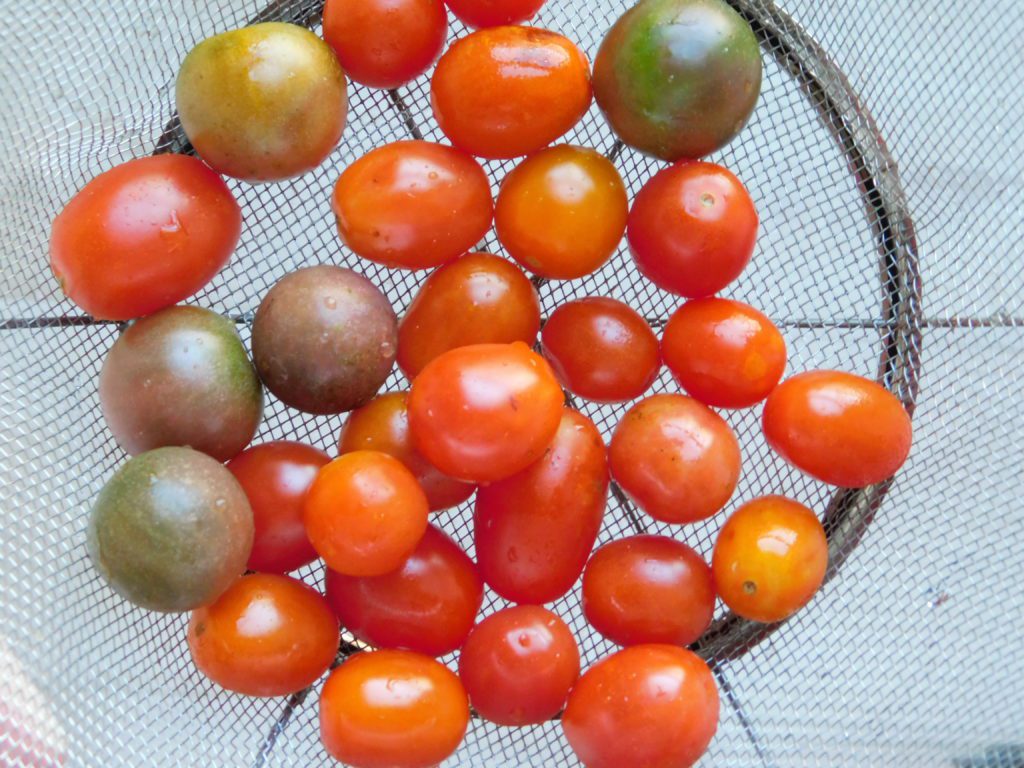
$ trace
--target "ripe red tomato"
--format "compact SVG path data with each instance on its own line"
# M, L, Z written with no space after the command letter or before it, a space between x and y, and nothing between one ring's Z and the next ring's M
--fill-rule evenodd
M605 297L591 297L563 304L554 311L542 331L543 352L564 386L577 395L598 402L619 402L633 399L645 393L657 377L661 363L657 338L644 318L622 302Z
M226 264L237 243L241 229L241 210L222 178L195 157L167 154L131 160L98 175L77 193L53 221L50 243L50 266L67 297L98 319L123 320L140 317L177 303L200 290Z
M475 490L475 485L447 477L425 459L413 445L408 425L407 402L408 392L394 392L379 396L361 408L351 412L340 433L338 451L343 454L359 450L371 450L386 453L398 459L412 472L427 497L431 510L441 510L457 505L467 500Z
M690 298L709 296L720 291L737 278L749 262L754 248L758 224L758 215L745 187L730 171L715 164L696 161L683 161L661 171L646 183L636 197L629 215L627 234L631 251L640 271L662 289Z
M822 524L811 510L801 504L781 496L767 496L745 503L733 513L720 530L713 554L713 574L716 588L723 601L735 613L750 620L769 623L786 619L806 604L822 585L828 562L828 544Z
M769 445L785 459L798 468L821 481L843 487L858 488L881 482L895 474L907 458L912 443L912 428L909 416L901 403L892 393L873 381L848 373L836 371L810 371L791 377L777 387L766 401L763 414L763 429Z
M378 451L357 451L342 455L321 469L308 492L304 503L304 520L309 540L330 569L352 576L371 576L384 574L399 567L414 550L424 535L429 509L426 497L411 473L398 459Z
M501 610L487 617L472 630L460 654L459 674L474 709L484 718L500 725L519 726L541 723L554 717L565 705L568 695L580 672L580 656L575 639L569 628L559 617L547 610L536 606L516 606Z
M717 729L719 714L719 696L712 673L700 658L686 649L667 645L638 645L614 653L584 672L570 695L561 723L570 746L587 768L623 768L627 766L644 766L650 768L685 768L695 763L705 751Z
M486 344L463 347L446 352L427 365L413 383L408 403L409 421L414 444L427 459L447 475L475 483L492 482L514 474L540 458L556 433L561 418L564 395L548 364L520 341L509 345Z
M531 19L547 0L446 0L448 6L454 14L468 26L478 28L517 24Z
M435 656L452 652L461 647L472 628L482 603L483 583L474 564L458 545L436 527L430 525L416 549L398 569L380 576L366 577L350 577L328 570L326 581L327 598L343 625L358 638L374 646L384 648L401 648Z
M431 98L434 115L441 129L456 147L484 158L512 158L542 149L571 129L588 110L592 97L589 62L580 49L568 39L554 32L528 27L502 26L478 31L456 41L440 59L432 77Z
M319 470L331 460L324 452L298 442L278 441L251 447L228 462L227 466L244 490L252 508L255 533L247 568L256 571L287 573L314 561L318 556L307 536L303 520L303 512L305 497Z
M710 406L724 408L745 408L762 401L778 384L786 365L786 345L781 333L766 316L749 305L736 301L711 297L687 302L672 315L665 327L661 347L663 359L685 391L693 397Z
M398 364L410 381L433 359L451 349L474 344L523 342L533 346L540 328L540 305L536 290L520 269L502 258L484 253L471 253L441 267L425 281L399 325Z
M343 171L333 190L332 207L342 241L360 257L391 267L415 270L437 267L461 255L478 243L490 227L494 214L489 180L478 163L471 156L451 147L424 141L399 141L377 148L354 162Z
M343 69L353 81L372 87L393 89L423 74L437 59L444 45L448 24L447 14L442 0L326 0L323 13L323 37L334 51Z
M496 225L499 238L512 257L534 274L553 279L572 279L588 275L603 266L617 249L625 231L628 212L628 199L622 179L612 162L593 149L563 145L542 150L532 155L506 175L502 183L496 206Z
M590 624L609 640L624 646L648 643L661 643L684 646L696 641L709 626L714 612L715 594L711 570L698 553L686 545L665 536L643 535L616 540L599 548L590 559L583 574L583 612Z
M589 419L575 411L565 408L558 430L542 458L515 475L480 488L476 502L474 531L476 552L481 574L495 592L511 602L540 604L552 601L565 594L578 579L595 543L606 505L608 478L605 447L597 429Z
M443 761L456 750L465 733L470 716L467 696L457 676L446 667L430 657L406 651L387 650L355 654L331 673L322 690L320 701L320 726L323 743L332 757L354 768L429 768Z
M309 686L328 670L337 653L339 641L339 624L324 598L310 586L290 577L274 574L251 574L240 578L212 604L194 610L188 626L188 644L194 662L202 673L224 688L250 696L279 696L291 694Z
M731 496L738 482L741 458L738 442L730 427L720 416L695 400L681 395L662 394L650 397L637 404L624 415L613 435L609 451L609 465L613 477L627 494L645 511L657 520L670 523L691 523L707 518L721 509Z

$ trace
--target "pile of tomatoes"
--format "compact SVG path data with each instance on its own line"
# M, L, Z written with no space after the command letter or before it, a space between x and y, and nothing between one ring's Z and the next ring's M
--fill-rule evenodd
M733 498L743 463L737 437L716 410L763 404L764 437L783 458L823 483L855 488L887 480L911 449L910 421L899 400L873 381L838 371L810 371L785 379L786 345L778 328L755 307L717 296L744 270L754 251L759 216L742 182L725 168L698 159L732 140L752 113L762 77L756 39L746 22L720 0L641 0L612 27L591 69L584 52L560 33L524 26L544 0L331 0L330 0L326 1L322 40L304 27L267 22L199 42L183 61L176 87L178 115L197 156L161 155L129 161L90 181L54 220L50 262L67 295L98 319L133 320L110 349L98 382L104 417L130 459L104 484L91 513L87 544L97 570L124 598L155 611L192 611L186 639L197 669L226 689L252 696L292 695L329 673L320 698L321 737L329 754L357 768L431 766L454 753L471 714L516 728L559 717L570 747L590 767L689 766L705 751L718 725L718 692L709 666L687 648L708 629L718 597L737 615L758 622L781 622L805 605L823 582L828 560L826 533L814 512L795 500L772 495L740 504L722 525L710 566L695 550L668 536L631 536L594 549L612 482L652 519L679 526L716 516ZM176 305L204 286L227 262L240 236L243 215L221 174L256 183L284 179L317 167L344 136L348 78L371 88L397 88L437 63L430 82L434 116L451 145L416 140L379 146L342 170L329 200L342 242L360 258L401 270L433 270L400 319L378 286L351 270L323 264L286 275L267 292L253 318L251 357L231 321L203 308ZM657 335L648 320L623 302L598 296L565 303L544 319L532 279L574 280L601 269L625 236L638 271L659 288L685 299ZM581 119L595 97L622 142L671 163L650 178L631 202L614 162L590 148L553 144ZM283 441L249 447L261 420L264 386L287 406L313 414L347 414L334 458L308 445ZM568 593L582 576L582 614L595 630L624 649L583 670L575 638L563 619L543 607ZM474 498L474 561L444 532L435 513ZM606 447L600 432L566 397L630 405ZM496 203L479 158L523 158L502 180ZM287 573L319 560L326 565L325 595ZM493 225L511 260L472 250ZM663 364L673 373L679 393L647 395ZM475 31L445 47L449 10ZM396 364L412 384L408 391L378 393ZM480 619L485 586L513 605ZM338 656L341 627L371 650ZM459 651L457 673L434 659Z

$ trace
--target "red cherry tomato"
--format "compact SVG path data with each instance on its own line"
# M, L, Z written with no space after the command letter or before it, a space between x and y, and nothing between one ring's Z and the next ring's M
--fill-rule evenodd
M667 645L638 645L617 652L597 663L583 674L571 693L561 721L566 738L581 762L589 768L624 768L629 765L649 768L685 768L694 764L705 751L717 729L719 714L719 696L712 673L700 658L686 649Z
M723 507L735 490L739 477L741 458L738 441L727 423L718 415L695 400L681 395L661 394L642 400L625 414L614 432L609 451L609 465L613 477L627 494L645 511L657 520L670 523L690 523L707 518Z
M386 453L398 459L412 472L427 497L431 510L441 510L457 505L467 500L474 492L476 486L447 477L425 459L413 445L408 426L407 402L408 392L395 392L379 396L361 408L351 412L340 433L338 450L340 455L359 450L371 450Z
M491 226L493 205L488 177L474 158L456 149L424 141L399 141L373 150L350 165L339 177L332 194L332 207L342 241L360 257L391 267L415 270L437 267L461 255L478 243Z
M423 74L439 57L445 41L448 23L445 7L441 0L326 0L323 13L323 37L334 51L346 74L354 81L371 87L393 89Z
M683 161L661 171L646 183L636 197L629 215L627 235L632 254L640 271L662 289L690 298L709 296L720 291L737 278L749 262L754 248L758 225L758 215L747 191L738 178L722 166L698 161Z
M448 6L453 13L468 26L478 28L517 24L532 19L546 0L446 0Z
M537 606L516 606L501 610L487 617L472 630L460 654L459 674L475 710L484 718L500 725L519 726L541 723L554 717L563 707L580 671L580 656L574 636L567 625L555 614Z
M387 573L399 567L418 545L426 530L429 509L426 497L411 473L398 459L378 451L357 451L340 456L321 469L309 490L304 503L304 520L309 540L330 569L352 576L373 576Z
M455 752L465 733L470 716L467 696L457 676L446 667L430 657L406 651L388 651L356 653L331 673L324 686L320 700L320 726L323 743L332 757L354 768L432 768Z
M464 256L438 269L423 284L399 325L398 364L410 381L433 359L451 349L474 344L524 342L532 346L540 329L540 306L536 290L520 269L502 258L484 253L473 253Z
M561 381L572 393L597 402L619 402L633 399L645 393L657 377L661 363L657 339L646 320L621 301L603 297L591 297L563 304L554 311L542 331L543 352Z
M748 502L737 509L721 528L713 553L713 572L716 589L727 606L739 616L764 623L782 621L807 604L823 582L828 562L828 544L822 524L811 510L801 504L781 496L767 496Z
M406 649L434 656L450 653L462 646L474 623L482 603L483 583L472 560L447 536L434 526L429 526L416 549L398 569L384 575L371 577L350 577L328 570L326 581L327 597L344 627L360 639L376 647Z
M200 290L226 264L237 243L241 229L241 210L222 178L195 157L170 154L133 159L98 175L77 193L53 221L50 244L50 266L68 297L96 319L123 320L140 317L177 303Z
M709 626L714 612L715 592L710 568L694 550L682 543L663 536L645 535L625 538L604 545L593 554L583 574L583 612L590 624L611 641L624 646L648 643L661 643L684 646L696 641Z
M314 561L318 556L307 536L303 520L303 509L306 494L320 469L331 461L326 453L314 448L297 442L279 441L251 447L228 462L227 466L244 490L252 508L255 533L247 568L256 571L287 573Z
M476 552L481 574L495 592L511 602L540 604L552 601L565 594L578 579L595 543L605 509L608 483L605 446L597 429L589 419L575 411L564 409L558 430L542 458L517 474L480 488L476 503L474 531Z
M711 297L687 302L672 315L665 327L661 346L663 359L681 386L693 397L710 406L724 408L745 408L762 401L778 384L786 365L786 345L781 333L766 316L749 305L736 301Z
M821 481L843 487L858 488L881 482L895 474L907 458L912 443L912 428L910 418L900 401L890 392L878 384L863 377L837 371L811 371L791 377L777 387L766 401L763 416L764 433L770 446L791 464Z
M628 199L622 179L612 162L592 149L563 145L542 150L530 156L508 174L502 183L496 206L496 225L499 238L512 257L533 273L552 279L574 279L590 274L605 264L618 248L625 230L628 212Z
M427 365L413 383L408 404L409 418L414 444L426 458L447 475L476 483L492 482L514 474L540 458L553 438L560 422L564 395L548 364L524 344L517 342L509 345L486 344L463 347L444 353Z
M554 32L528 27L503 26L478 31L456 41L440 59L432 77L431 98L434 115L442 130L455 146L477 156L488 158L512 158L539 150L569 131L587 111L592 99L589 62L580 49L568 39Z
M328 670L337 653L339 641L339 624L324 598L310 586L290 577L274 574L251 574L240 578L212 604L193 611L188 628L188 645L195 664L203 674L224 688L250 696L281 696L291 694L309 686Z

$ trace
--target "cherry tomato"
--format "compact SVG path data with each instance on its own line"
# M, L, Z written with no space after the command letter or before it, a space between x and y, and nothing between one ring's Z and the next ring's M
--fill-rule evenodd
M448 23L445 7L441 0L326 0L323 13L323 37L334 51L342 67L353 81L372 87L393 89L423 74L437 59L444 45Z
M745 408L762 401L778 384L786 365L786 345L781 333L766 316L749 305L736 301L711 297L687 302L673 314L666 325L661 344L662 356L679 383L688 394L710 406L724 408Z
M482 603L483 583L474 564L455 542L434 526L429 526L416 549L398 569L380 576L351 578L329 570L326 579L327 597L344 627L360 639L376 647L408 649L436 657L457 650L464 642L474 623Z
M713 574L716 588L723 601L735 613L750 620L769 623L786 619L806 604L822 585L828 561L828 542L822 525L811 509L782 496L766 496L741 505L721 528L713 554Z
M576 45L558 33L528 27L502 26L475 32L455 42L439 61L432 78L431 99L435 117L442 130L455 146L480 157L491 158L512 158L539 150L569 131L588 110L592 97L589 61Z
M663 394L650 397L637 404L624 415L613 435L609 451L609 463L612 475L626 493L645 511L657 520L670 523L691 523L707 518L723 507L734 491L738 482L741 459L738 441L727 423L718 415L695 400L681 395Z
M387 573L398 568L417 546L426 531L429 509L426 497L411 473L398 459L378 451L357 451L340 456L321 469L308 492L304 503L304 520L309 540L330 569L352 576L372 576Z
M591 297L563 304L554 311L543 328L542 336L543 352L564 386L575 394L597 402L619 402L633 399L645 393L657 377L661 363L657 339L646 320L621 301L602 297Z
M525 344L518 342L511 344L484 344L458 348L442 354L427 365L413 383L408 402L409 421L414 444L427 459L447 475L475 483L492 482L514 474L541 458L557 430L561 419L564 395L548 364Z
M590 624L611 641L624 646L646 643L661 643L684 646L696 641L709 626L714 612L715 592L710 568L694 550L682 543L664 536L642 535L617 540L600 547L590 559L583 576L583 612Z
M291 694L309 686L328 670L335 658L339 642L339 624L324 598L311 587L291 577L274 574L251 574L240 578L212 604L194 610L188 628L188 644L195 664L203 674L226 689L251 696L281 696Z
M548 610L535 606L516 606L501 610L487 617L472 630L460 654L459 674L475 710L484 718L500 725L517 726L542 723L554 717L563 707L580 671L580 656L574 636L565 622Z
M758 215L747 191L741 182L728 170L712 163L684 161L662 170L646 183L636 197L629 215L627 234L631 252L640 271L662 289L689 298L705 297L719 292L738 277L750 261L754 248L758 224Z
M563 145L542 150L530 156L508 174L502 183L496 206L496 225L499 238L512 257L534 274L553 279L572 279L588 275L603 266L617 249L625 231L628 212L628 200L623 182L613 163L593 149Z
M878 384L863 377L837 371L811 371L791 377L777 387L766 401L763 416L764 433L770 446L791 464L821 481L843 487L857 488L881 482L895 474L907 458L912 443L912 428L910 418L900 401L890 392Z
M431 510L441 510L457 505L467 500L475 490L475 485L447 477L425 459L413 445L408 424L407 404L408 392L395 392L379 396L363 407L352 412L341 430L338 449L340 454L361 450L371 450L386 453L398 459L412 472L427 497Z
M456 149L424 141L399 141L374 149L350 165L340 176L333 190L332 207L342 241L359 256L390 267L416 270L436 267L461 255L478 243L490 227L494 215L489 179L474 158Z
M484 253L473 253L464 256L440 268L425 281L406 313L399 327L398 364L409 379L413 379L432 360L450 349L474 344L523 342L533 346L540 328L540 305L536 290L520 269L502 258Z
M430 657L406 651L387 650L359 653L348 659L330 674L321 693L320 704L321 737L328 752L336 759L354 768L429 768L443 761L456 750L466 731L470 713L466 694L457 676L446 667Z
M266 572L287 573L316 560L317 554L307 536L303 520L304 499L319 470L331 461L325 452L297 442L279 441L251 447L228 462L227 466L244 490L252 508L255 531L253 546L247 565L247 569Z
M454 14L468 26L478 28L517 24L532 18L547 0L446 0L447 5Z
M206 285L227 262L238 241L241 229L241 211L229 189L218 175L195 157L167 154L131 160L100 174L83 187L53 220L50 243L50 266L68 297L96 319L125 320L149 314L187 298Z
M480 488L475 509L475 547L481 573L488 584L501 596L513 602L541 604L552 601L565 594L578 579L595 543L605 509L608 486L608 475L605 446L597 429L591 421L576 411L564 409L558 430L542 458L515 475Z
M712 673L700 658L686 649L668 645L638 645L617 652L597 663L583 674L570 695L561 723L570 746L587 768L623 768L628 765L648 768L685 768L692 765L705 751L717 729L719 714L719 696Z

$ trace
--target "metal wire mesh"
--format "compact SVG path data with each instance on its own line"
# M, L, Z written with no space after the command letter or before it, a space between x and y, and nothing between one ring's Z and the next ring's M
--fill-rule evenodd
M745 180L761 212L762 228L754 262L727 293L761 308L784 328L792 370L832 366L882 378L909 403L916 401L914 452L891 487L846 497L791 470L769 451L759 433L759 409L725 415L740 436L746 470L732 504L768 492L789 494L818 510L831 525L834 577L807 609L766 638L731 623L704 645L723 690L722 724L703 764L717 766L878 765L1019 768L1024 762L1024 600L1013 579L1023 562L1019 436L1024 420L1019 391L1024 319L1024 162L1022 158L1024 18L1012 3L872 0L733 0L753 21L764 47L765 87L753 121L739 139L715 157ZM173 113L173 77L183 55L197 40L260 16L316 19L316 0L127 0L87 6L46 0L0 27L0 141L0 264L0 765L329 766L317 737L315 691L289 700L251 700L219 690L193 669L184 642L185 618L148 614L119 600L92 572L84 550L84 528L91 498L124 456L101 421L94 382L118 327L90 322L60 295L45 263L49 221L61 204L93 175L115 163L154 151ZM329 190L341 169L370 148L417 132L442 140L430 116L427 76L392 94L351 87L351 121L341 146L320 169L292 182L265 186L233 185L245 213L245 232L232 262L193 302L237 318L248 343L247 320L270 284L299 266L327 262L353 267L383 287L400 311L423 278L362 263L339 244L329 209ZM451 766L576 765L556 723L512 731L476 720ZM600 272L582 280L540 286L544 314L570 298L600 294L621 298L657 322L679 303L638 277L623 249ZM535 23L567 33L593 57L602 36L629 0L549 0ZM332 450L342 418L299 415L270 398L258 441L288 437ZM616 144L595 107L566 140L612 153L633 195L657 164ZM669 531L611 498L600 541L637 530L669 532L708 555L722 518ZM583 622L577 589L553 606L578 633L585 664L614 649ZM438 520L472 554L470 505ZM626 407L577 403L607 437ZM513 163L487 163L495 186ZM492 233L481 247L502 252ZM303 576L319 584L321 571L308 568ZM485 612L503 603L488 592ZM396 372L386 388L407 386ZM655 389L675 388L665 373Z

